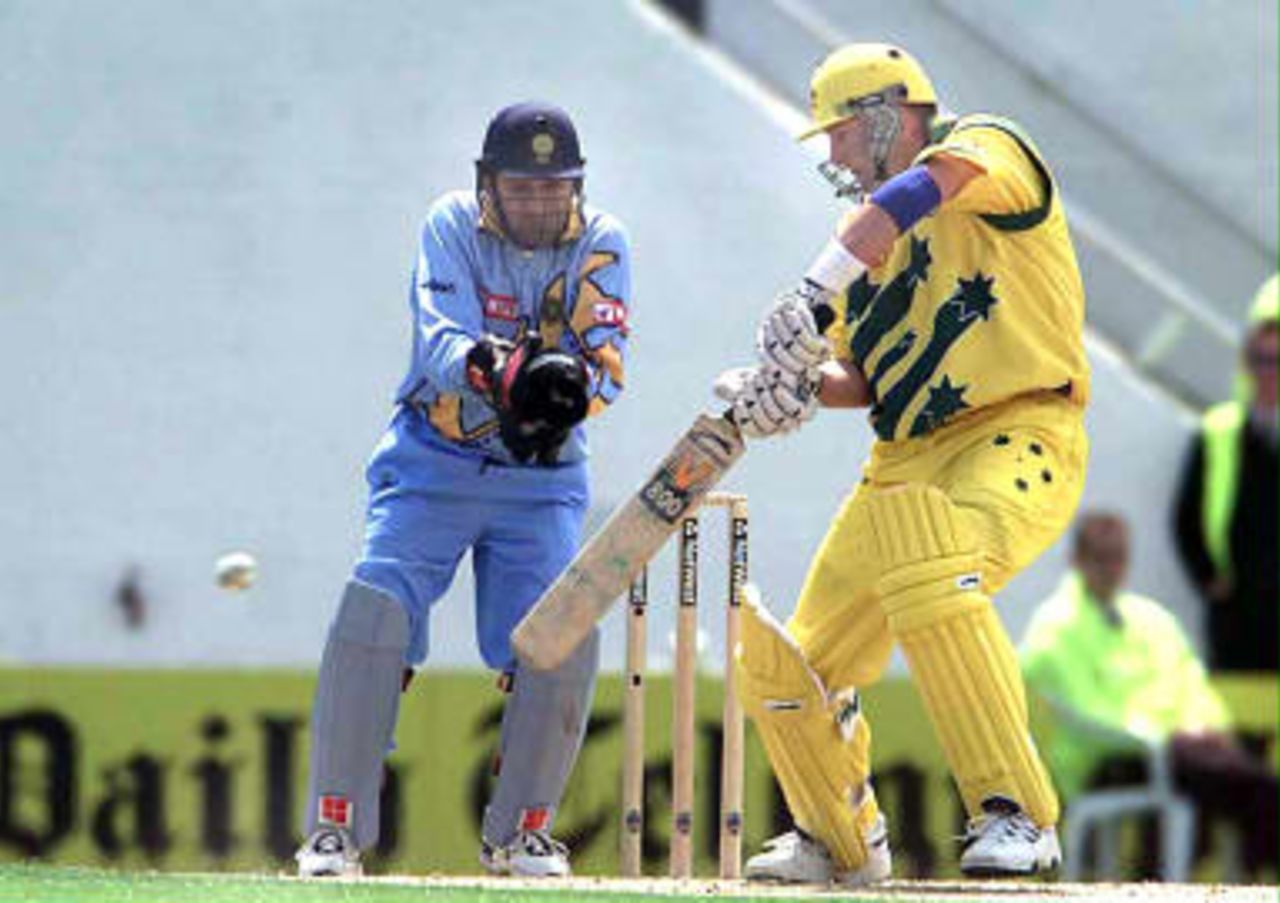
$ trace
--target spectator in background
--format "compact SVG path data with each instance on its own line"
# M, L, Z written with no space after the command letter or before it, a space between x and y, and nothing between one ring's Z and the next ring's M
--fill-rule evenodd
M1275 275L1259 289L1250 311L1236 398L1208 409L1186 462L1176 508L1176 537L1180 555L1191 580L1199 587L1207 609L1209 664L1215 670L1277 672L1280 649L1280 601L1278 539L1277 420L1278 281Z
M1131 755L1154 744L1164 745L1174 785L1205 813L1238 823L1245 846L1245 867L1252 872L1277 862L1277 802L1280 790L1275 773L1237 745L1229 733L1229 716L1175 617L1155 601L1123 590L1129 559L1128 530L1123 518L1109 512L1088 512L1078 520L1072 570L1064 578L1057 592L1037 608L1024 638L1020 655L1027 684L1060 714L1052 743L1045 751L1058 788L1067 800L1083 791L1108 758Z

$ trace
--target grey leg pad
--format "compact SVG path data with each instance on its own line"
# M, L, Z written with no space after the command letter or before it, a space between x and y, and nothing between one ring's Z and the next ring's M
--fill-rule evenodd
M312 713L311 766L306 817L307 833L314 831L318 818L318 801L321 796L342 796L353 805L352 831L357 845L364 850L377 842L379 818L378 806L384 753L389 747L397 718L404 655L409 641L409 620L399 600L367 584L353 580L348 583L337 614L331 626L322 659Z
M583 740L591 706L598 664L599 632L595 629L559 668L544 673L531 668L518 668L504 713L501 732L501 766L494 794L485 813L482 830L484 839L499 846L506 846L518 831L521 810L545 808L554 816Z

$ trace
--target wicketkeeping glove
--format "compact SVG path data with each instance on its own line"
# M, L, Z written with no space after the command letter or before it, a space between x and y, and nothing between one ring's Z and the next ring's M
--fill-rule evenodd
M582 359L557 349L543 348L539 334L530 333L522 342L515 344L490 336L483 337L467 354L467 378L472 387L486 398L497 413L501 438L513 456L522 463L534 459L539 465L555 464L560 449L574 426L586 418L589 400L589 376Z

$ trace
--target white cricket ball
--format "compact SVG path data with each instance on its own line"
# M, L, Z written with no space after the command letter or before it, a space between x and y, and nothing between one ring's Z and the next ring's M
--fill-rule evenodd
M257 570L257 562L251 554L241 551L236 551L221 556L215 563L215 577L217 585L225 590L238 591L248 589L255 581Z

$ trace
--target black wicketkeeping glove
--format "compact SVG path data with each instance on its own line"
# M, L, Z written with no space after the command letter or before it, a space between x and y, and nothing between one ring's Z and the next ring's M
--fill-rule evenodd
M501 437L513 456L523 464L531 459L542 465L554 465L559 451L573 427L585 419L588 410L589 378L585 365L578 357L556 349L543 348L539 334L531 333L520 344L485 336L467 355L468 382L488 399L498 416Z

